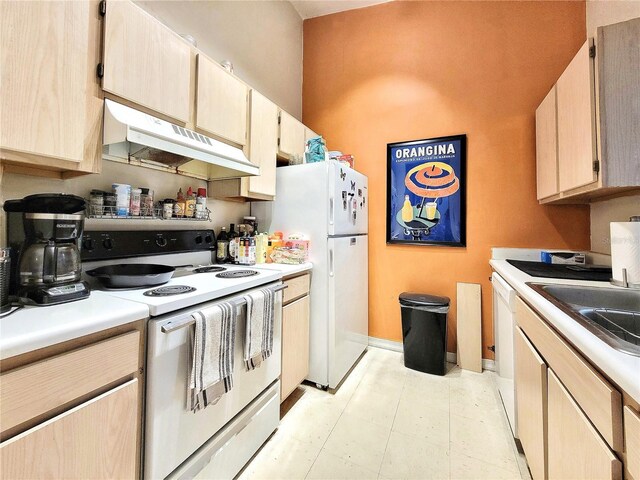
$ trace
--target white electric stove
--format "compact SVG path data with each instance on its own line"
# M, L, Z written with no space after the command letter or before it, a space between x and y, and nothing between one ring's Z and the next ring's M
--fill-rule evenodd
M147 345L145 423L143 470L145 478L233 478L250 459L276 428L279 422L281 355L282 285L280 272L235 265L211 265L216 238L211 230L193 231L141 231L85 232L82 244L83 270L121 263L148 263L168 265L176 268L174 275L166 284L132 289L110 289L101 286L96 279L85 275L91 287L119 299L143 303L148 306L150 317L147 330ZM187 408L187 389L191 350L192 313L221 301L231 301L236 307L236 336L234 357L233 388L215 403L194 414ZM245 294L260 288L273 289L276 293L273 353L258 369L247 371L243 357L246 320Z

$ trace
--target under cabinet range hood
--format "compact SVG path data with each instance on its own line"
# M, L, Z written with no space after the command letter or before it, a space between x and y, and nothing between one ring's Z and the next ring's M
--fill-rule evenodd
M115 102L105 98L104 116L103 151L105 158L124 160L136 159L141 162L178 171L179 167L193 161L203 162L208 165L207 172L208 179L236 178L255 175L259 175L259 168L248 160L242 149L226 144L220 141Z

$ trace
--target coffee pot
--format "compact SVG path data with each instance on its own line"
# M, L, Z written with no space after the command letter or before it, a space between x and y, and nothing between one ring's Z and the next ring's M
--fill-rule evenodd
M10 213L8 224L8 241L19 251L17 266L12 276L15 292L22 302L27 304L46 305L78 300L89 296L89 288L81 279L82 270L79 247L84 226L84 215L85 201L80 197L61 194L42 194L25 197L21 200L12 200L5 202L5 210ZM21 222L22 232L16 232ZM17 215L21 217L19 223Z

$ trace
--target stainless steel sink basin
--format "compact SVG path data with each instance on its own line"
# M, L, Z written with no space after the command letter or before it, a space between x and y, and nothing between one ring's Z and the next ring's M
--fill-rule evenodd
M552 285L529 283L528 285L566 313L603 341L619 351L640 357L640 291L598 287L588 287L565 285Z

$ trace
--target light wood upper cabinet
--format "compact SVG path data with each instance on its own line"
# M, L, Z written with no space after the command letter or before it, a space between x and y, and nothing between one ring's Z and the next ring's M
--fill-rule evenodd
M556 87L554 86L545 98L536 111L536 150L537 172L537 198L541 199L558 193L558 171L557 138L556 95Z
M319 135L309 128L307 127L305 127L305 144L310 139L318 137Z
M167 27L129 0L108 0L104 28L104 66L103 89L128 101L169 117L185 124L190 120L190 92L192 73L192 46Z
M549 370L548 393L548 469L549 479L622 479L622 464L609 448L555 375Z
M547 97L536 113L538 173L538 199L543 203L584 203L592 199L633 190L640 191L640 72L640 50L637 46L640 35L640 18L598 28L597 41L589 40L584 43L555 85L556 93L558 191L553 194L551 169L553 145L553 134L550 122L551 112Z
M557 119L559 187L561 192L592 183L598 179L592 163L596 160L595 139L595 92L593 72L593 62L589 53L590 41L585 42L557 82Z
M286 112L281 110L280 113L280 124L279 137L278 154L297 163L302 163L304 159L305 145L305 125Z
M92 172L100 169L101 147L102 98L95 70L100 55L100 19L97 1L72 2L35 2L1 1L0 6L0 66L1 83L0 106L0 158L13 165L26 165L73 172Z
M244 83L228 72L222 67L204 55L198 53L197 60L197 86L196 109L196 128L204 133L215 136L242 146L247 145L247 132L248 88Z
M2 478L13 479L55 478L76 479L98 478L103 479L132 479L137 477L136 464L138 381L134 379L0 444L0 451Z
M523 447L534 480L546 479L546 454L547 446L546 437L547 415L547 367L545 363L525 336L520 328L516 328L514 339L515 347L515 382L518 435Z
M246 196L254 197L262 195L273 198L276 192L276 164L278 129L278 108L275 104L255 90L251 90L251 94L250 109L251 107L249 160L260 167L260 175L242 179L246 186Z

